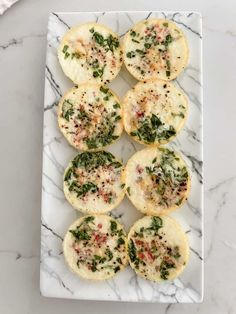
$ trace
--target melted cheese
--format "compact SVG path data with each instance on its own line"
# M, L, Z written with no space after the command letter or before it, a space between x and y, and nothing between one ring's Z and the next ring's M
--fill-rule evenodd
M115 220L109 216L101 215L94 215L92 216L85 216L79 219L72 224L66 234L63 243L63 250L66 261L70 269L78 275L85 279L100 280L104 280L113 277L118 272L125 268L127 264L126 239L126 235L123 227Z
M182 128L186 119L188 108L187 97L171 83L159 80L155 80L145 83L139 82L133 89L129 90L124 99L124 119L123 119L126 132L130 135L132 135L135 140L141 143L149 145L158 145L166 143L173 139L178 134ZM148 130L145 126L148 125Z
M99 85L93 84L83 84L68 91L62 98L58 107L58 123L61 131L71 145L77 149L84 150L98 150L112 143L119 138L123 130L122 119L122 109L118 97L109 89Z
M102 151L97 152L88 152L77 155L69 164L65 171L64 180L64 193L69 203L76 209L86 213L105 213L110 211L120 203L124 197L125 193L123 173L123 165L110 153ZM81 165L81 160L85 159L89 161L102 158L105 160L107 155L109 159L101 165L95 166L92 165L88 166Z
M122 53L119 42L118 35L106 27L102 25L94 23L89 23L81 25L72 28L65 34L58 48L58 55L59 61L64 72L74 83L79 84L89 82L107 83L114 79L120 70L122 63Z
M134 154L129 160L125 169L125 178L127 190L127 195L135 207L142 212L146 214L152 214L167 213L174 210L183 205L187 198L190 188L190 177L185 163L177 153L165 148L146 148Z
M160 19L148 19L150 20L145 20L138 23L125 35L123 44L124 58L125 65L130 73L137 79L141 81L158 78L165 80L171 80L177 77L187 64L188 60L188 48L186 39L183 33L176 25L176 24L168 20Z
M128 234L128 245L129 261L131 266L140 277L154 281L172 280L180 275L188 263L189 257L189 247L187 238L184 232L178 223L174 219L167 216L154 217L152 216L146 216L136 222Z

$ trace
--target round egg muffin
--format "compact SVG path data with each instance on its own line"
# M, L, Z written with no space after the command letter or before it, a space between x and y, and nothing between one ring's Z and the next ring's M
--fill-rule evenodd
M145 214L153 215L163 213L167 213L174 210L183 205L187 198L190 190L190 176L185 163L181 157L175 152L167 148L163 148L147 148L137 152L128 161L125 170L125 178L127 191L127 195L136 208Z
M75 221L70 227L65 236L63 243L63 250L66 262L71 270L84 279L101 280L105 280L110 278L126 267L128 261L126 248L127 244L126 235L123 226L114 219L105 215L93 215L91 216L84 216Z
M150 19L141 21L133 26L125 36L123 44L124 58L125 65L130 73L138 80L143 81L158 78L166 81L175 79L187 65L189 52L187 41L182 31L174 22L163 19Z
M132 89L128 91L124 99L123 104L124 115L123 116L124 126L127 133L133 137L133 139L143 144L155 146L169 142L178 134L184 125L187 116L188 106L187 98L173 83L160 80L153 80L146 82L140 82Z
M128 237L128 255L130 264L136 273L137 275L149 280L159 282L161 281L172 280L179 276L184 269L189 259L189 244L186 235L178 223L173 218L166 216L145 216L136 222L130 230Z
M75 84L87 83L86 82L108 83L114 79L120 70L122 63L122 52L120 46L118 35L108 28L102 25L95 23L89 23L81 25L72 28L65 34L58 48L58 56L62 69L67 77L68 76Z
M95 84L83 84L70 89L62 98L58 107L58 123L61 131L68 141L74 148L82 150L88 150L92 151L101 149L106 146L111 144L120 137L123 130L122 115L122 109L118 97L109 89L103 86Z
M96 152L84 152L77 155L69 164L65 171L64 178L64 193L69 203L76 209L82 212L91 214L92 213L105 213L110 211L117 206L121 202L125 195L124 170L122 163L115 158L110 152L102 151Z

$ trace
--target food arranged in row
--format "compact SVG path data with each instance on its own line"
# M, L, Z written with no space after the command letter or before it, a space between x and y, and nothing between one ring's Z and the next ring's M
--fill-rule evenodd
M174 219L167 216L146 216L136 222L131 228L127 238L124 228L118 221L107 215L91 215L81 217L72 224L66 234L63 244L63 250L66 261L70 269L75 273L84 279L97 280L105 280L111 278L126 267L129 261L130 265L139 276L156 282L175 279L184 269L188 261L189 255L189 248L187 238L183 230Z
M125 168L119 160L109 152L104 151L92 152L84 152L77 155L70 161L64 175L64 192L67 199L74 208L84 213L91 214L106 213L117 207L123 199L126 191L128 197L136 208L145 214L166 214L182 206L186 200L190 189L190 177L185 163L181 157L175 152L166 148L161 147L157 148L147 148L137 152L130 158Z
M58 48L58 58L64 72L76 85L63 96L58 106L58 125L63 135L74 148L81 151L69 163L64 173L63 186L66 199L74 208L87 215L80 218L71 225L64 239L63 252L70 269L84 279L104 280L112 277L129 264L140 277L155 281L173 280L182 272L188 262L189 252L188 242L184 232L175 220L165 215L184 205L190 190L190 175L183 159L178 153L162 146L174 139L183 127L188 115L188 100L184 93L171 82L182 72L188 61L188 45L183 32L171 21L160 19L152 19L139 22L127 31L121 44L118 35L103 25L90 23L71 28L64 36ZM123 227L119 222L109 216L104 215L118 206L126 195L139 211L147 215L135 223L127 236ZM112 154L103 149L117 141L121 136L123 129L136 141L148 147L133 154L125 166ZM129 90L122 101L118 97L106 84L112 81L120 71L123 61L127 69L139 82Z
M189 51L187 41L181 29L177 27L174 22L163 19L151 19L141 21L132 27L126 34L121 44L119 35L103 25L95 23L88 23L71 28L64 36L59 46L58 51L59 61L64 72L75 84L80 84L90 82L95 82L101 84L105 84L111 82L118 74L122 66L123 60L128 71L139 81L144 81L157 78L168 81L176 78L183 70L187 64L189 56Z

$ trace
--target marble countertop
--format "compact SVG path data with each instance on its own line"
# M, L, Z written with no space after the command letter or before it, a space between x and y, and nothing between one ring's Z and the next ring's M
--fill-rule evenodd
M235 227L236 219L234 204L236 200L236 168L233 162L236 157L236 150L234 144L236 110L234 92L236 80L236 5L235 1L200 1L196 2L183 0L178 2L178 6L173 6L173 2L161 0L157 2L140 0L112 2L107 0L82 2L69 0L55 1L21 0L0 17L0 69L1 113L0 117L1 143L1 200L0 223L1 234L0 241L0 312L5 314L12 313L79 313L102 313L106 312L119 313L121 303L48 299L40 296L39 287L40 216L42 144L44 80L45 52L48 12L53 11L154 10L199 10L203 16L203 59L204 81L204 124L205 230L205 293L203 303L191 305L167 304L136 304L122 303L122 312L127 313L142 313L147 310L151 313L198 313L231 314L236 313L236 285L234 268L236 253Z

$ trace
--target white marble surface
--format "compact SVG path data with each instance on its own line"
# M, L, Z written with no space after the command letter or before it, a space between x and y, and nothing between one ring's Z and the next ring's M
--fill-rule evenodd
M146 11L142 12L128 12L112 13L107 12L85 13L52 13L49 18L47 52L45 78L44 121L42 193L40 287L43 296L91 300L175 303L192 303L201 302L203 295L203 271L202 206L202 76L201 64L202 60L201 47L202 43L201 24L201 17L199 13L187 12L166 12ZM65 262L62 252L62 239L69 225L75 220L79 213L66 201L62 188L63 182L62 177L69 160L74 157L77 152L67 143L58 128L57 117L57 105L60 98L73 84L64 74L58 62L57 51L60 40L69 27L90 21L95 21L108 26L115 31L122 37L134 24L141 20L156 17L174 20L185 33L187 38L190 52L189 65L173 84L184 90L189 99L189 112L187 121L182 131L168 146L180 152L185 159L191 173L191 192L186 204L172 214L182 226L187 234L190 245L190 258L189 263L182 275L176 280L160 284L147 281L137 277L129 266L110 281L93 283L80 279L70 272ZM131 138L124 134L118 142L106 148L125 163L137 150L144 149L143 145L136 144ZM117 208L110 213L122 222L127 231L134 222L142 216L129 201L125 198ZM117 78L109 85L122 99L128 90L137 83L123 66Z
M236 110L234 93L236 81L236 5L235 1L178 1L178 6L174 1L161 0L157 3L153 1L122 1L114 2L102 0L98 2L92 1L81 2L69 0L55 1L22 0L0 17L0 68L1 114L0 118L1 138L1 200L0 223L1 232L0 243L0 313L79 313L120 313L121 303L94 302L50 299L39 296L40 207L43 92L47 19L49 11L98 10L185 10L199 10L203 13L204 59L204 98L205 196L205 296L202 304L188 305L136 304L122 303L122 313L142 313L147 310L151 313L199 313L232 314L236 312L236 298L235 263L236 251L235 228L236 221L235 208L236 169L235 165L236 151L234 143Z

